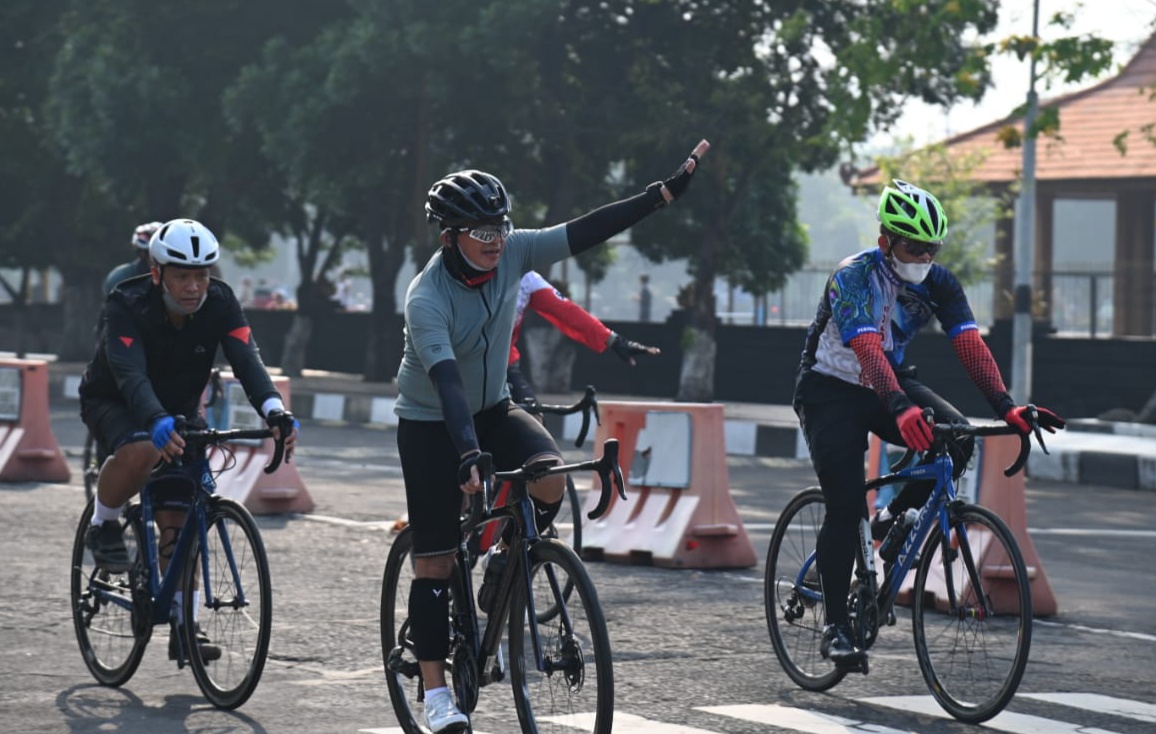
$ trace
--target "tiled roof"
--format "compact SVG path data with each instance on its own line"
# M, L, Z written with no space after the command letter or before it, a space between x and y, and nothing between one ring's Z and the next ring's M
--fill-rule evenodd
M1154 33L1118 75L1088 89L1040 103L1042 107L1059 106L1060 140L1040 136L1036 148L1037 180L1065 181L1156 178L1156 145L1144 139L1143 127L1156 124L1156 37ZM1008 183L1017 179L1022 166L1023 148L1007 148L995 137L999 130L1012 123L1022 133L1024 121L1005 118L943 141L950 152L964 155L985 149L988 157L970 175L973 180L995 184ZM876 166L852 173L849 183L853 186L873 186L880 184L880 171ZM1112 142L1124 130L1131 131L1126 140L1127 154L1123 156Z

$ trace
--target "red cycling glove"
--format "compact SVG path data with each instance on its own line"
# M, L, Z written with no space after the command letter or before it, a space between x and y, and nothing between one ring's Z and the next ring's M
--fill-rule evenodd
M917 406L912 406L899 413L896 419L902 438L908 447L918 452L926 451L931 448L932 438L931 428L923 416L923 409Z
M1029 406L1017 406L1010 409L1004 416L1005 422L1026 434L1032 432L1032 427L1029 423L1030 415L1028 416ZM1045 408L1035 407L1039 427L1051 433L1055 433L1055 429L1064 429L1066 425L1065 421L1053 412Z

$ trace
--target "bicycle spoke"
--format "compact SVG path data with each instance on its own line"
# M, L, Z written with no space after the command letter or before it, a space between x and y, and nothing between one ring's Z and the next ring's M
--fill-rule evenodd
M1015 693L1026 666L1031 638L1031 601L1026 569L1011 533L997 516L981 506L965 506L952 511L952 536L945 545L938 527L934 529L926 547L937 549L922 559L914 584L913 633L922 672L938 702L957 719L973 723L983 722L1000 712ZM943 580L933 579L932 568L940 570Z

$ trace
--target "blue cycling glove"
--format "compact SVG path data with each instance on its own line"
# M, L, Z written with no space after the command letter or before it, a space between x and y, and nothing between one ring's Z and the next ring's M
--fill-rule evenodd
M166 415L156 420L151 431L151 440L153 444L158 450L162 450L169 441L175 428L175 422L173 417Z

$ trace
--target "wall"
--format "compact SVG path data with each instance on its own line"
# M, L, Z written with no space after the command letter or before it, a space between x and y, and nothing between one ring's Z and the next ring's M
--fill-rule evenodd
M1084 339L1037 334L1033 348L1033 399L1067 417L1091 417L1113 408L1141 409L1156 388L1156 338ZM721 325L717 332L716 400L790 404L796 366L805 336L804 328L732 326ZM667 398L676 395L681 361L682 317L676 311L665 324L607 321L607 326L634 340L662 348L661 356L640 358L638 366L631 369L611 353L596 354L579 346L570 387L576 392L591 383L602 393ZM990 410L959 364L944 334L929 330L910 344L908 362L919 367L919 376L969 416L990 416ZM362 373L371 316L366 313L333 313L318 315L306 363L309 369ZM22 330L26 352L56 353L59 343L61 312L59 304L38 304L21 309L0 304L0 351L16 351L19 326ZM251 310L248 315L266 364L279 364L285 335L292 322L293 312ZM1004 376L1010 375L1011 322L998 322L986 337ZM386 364L399 364L402 346L402 323L399 315L388 319ZM528 314L525 329L552 328L534 314Z

